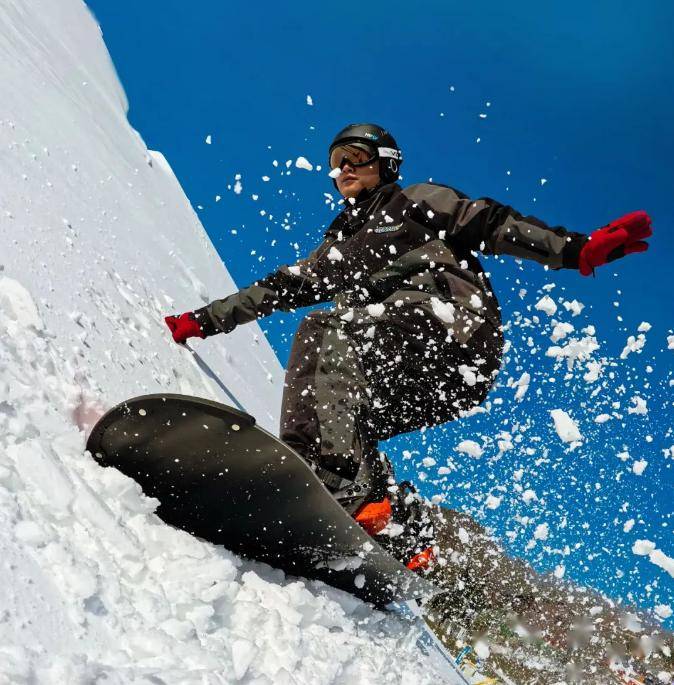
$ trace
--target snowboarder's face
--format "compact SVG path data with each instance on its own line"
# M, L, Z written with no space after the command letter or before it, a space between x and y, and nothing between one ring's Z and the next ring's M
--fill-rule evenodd
M341 167L341 173L336 179L336 184L339 191L345 198L356 197L364 188L372 188L380 182L378 164L378 159L373 159L371 164L363 164L373 157L372 155L357 146L344 146L335 150L331 156L331 166L334 158L334 167Z

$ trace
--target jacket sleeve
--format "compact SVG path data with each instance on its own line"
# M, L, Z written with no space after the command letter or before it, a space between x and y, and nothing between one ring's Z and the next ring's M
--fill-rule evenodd
M194 313L203 333L207 336L231 331L237 326L269 315L276 311L287 311L331 300L335 294L328 284L317 273L317 261L328 249L333 240L326 238L321 245L306 258L290 266L282 266L276 271L231 295L212 302Z
M565 268L578 268L579 253L588 238L585 234L571 232L560 226L552 227L532 216L524 216L511 207L486 197L472 200L461 192L447 186L427 183L415 185L405 189L404 193L412 203L412 213L435 228L447 242L458 244L470 250L478 250L485 254L505 254L537 261L554 269Z

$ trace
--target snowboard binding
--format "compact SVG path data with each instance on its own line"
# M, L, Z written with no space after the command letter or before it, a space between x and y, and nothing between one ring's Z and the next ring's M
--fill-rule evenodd
M392 524L385 539L384 535L377 536L377 541L394 556L412 570L419 572L425 572L431 569L436 559L433 547L435 540L434 526L430 515L430 511L412 483L408 481L403 481L398 484L393 483L389 488L392 502Z
M347 510L357 523L385 549L412 570L422 572L428 571L436 560L433 550L434 530L427 508L411 481L396 482L393 466L384 452L376 452L371 459L364 460L354 482L342 490L333 493L333 497Z

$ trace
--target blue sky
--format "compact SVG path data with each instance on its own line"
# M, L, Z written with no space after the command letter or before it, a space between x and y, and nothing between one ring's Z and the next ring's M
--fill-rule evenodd
M631 210L646 209L655 225L650 251L600 269L594 279L569 272L546 272L538 264L490 259L486 261L505 314L512 346L501 375L502 384L526 371L534 377L523 402L514 402L512 388L495 389L491 413L416 435L399 437L385 446L403 475L429 474L421 486L427 495L445 491L449 505L470 511L505 540L510 549L546 571L564 564L567 576L645 605L674 602L672 577L630 549L636 539L648 539L672 557L672 463L662 452L672 446L672 350L665 349L674 325L671 285L674 166L674 55L669 28L674 24L674 4L658 0L647 4L498 2L363 3L356 8L330 3L226 3L216 0L187 3L175 0L89 0L130 100L129 119L150 147L164 152L234 278L242 286L313 248L334 215L323 194L335 192L325 173L326 147L336 131L351 121L375 121L391 129L405 153L403 184L431 179L454 186L473 196L491 196L552 223L586 233ZM562 316L579 330L592 323L607 362L600 392L578 378L567 379L546 355L550 331L517 316L548 318L530 308L553 282L552 296L585 303L580 317ZM283 364L301 314L273 316L261 323ZM567 451L551 427L549 409L562 408L580 421L585 444ZM644 349L621 361L619 354L642 320L652 324ZM481 440L482 435L491 438L480 461L454 451L460 439ZM520 467L526 472L521 482L537 493L538 501L524 505L511 477ZM549 523L550 538L527 549L536 524ZM309 172L284 165L302 155L324 170ZM648 401L646 416L626 412L635 393ZM435 471L450 458L456 469L442 481ZM514 448L498 452L498 433L509 434ZM601 425L592 419L605 410L623 415ZM438 466L422 468L417 461L431 450ZM484 508L487 494L504 498L496 510ZM648 460L643 476L631 472L633 460ZM241 174L242 193L232 192L236 174ZM419 451L419 456L405 461L402 450ZM622 526L633 518L635 526L625 534Z

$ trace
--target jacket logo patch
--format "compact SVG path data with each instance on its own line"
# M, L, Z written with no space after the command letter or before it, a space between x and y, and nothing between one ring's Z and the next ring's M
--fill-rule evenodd
M403 223L391 225L381 225L374 228L374 232L379 234L382 233L386 233L393 232L398 230L402 227Z

